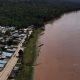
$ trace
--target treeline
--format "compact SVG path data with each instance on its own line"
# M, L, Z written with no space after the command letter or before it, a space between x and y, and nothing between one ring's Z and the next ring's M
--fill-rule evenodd
M35 25L37 27L44 25L44 22L48 21L52 19L55 19L57 17L61 17L59 16L66 12L75 11L80 9L80 4L78 3L62 2L60 2L56 3L58 2L52 3L43 2L33 1L28 1L30 2L25 1L21 2L23 1L19 2L7 2L9 1L5 2L4 1L0 3L0 25L5 26L12 26L23 27L27 27L29 25Z

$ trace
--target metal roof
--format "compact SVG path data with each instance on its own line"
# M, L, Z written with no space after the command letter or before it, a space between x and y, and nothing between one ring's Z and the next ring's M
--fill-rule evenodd
M0 68L3 68L5 64L0 64Z
M4 60L0 60L0 64L6 64L8 62Z
M3 51L2 56L11 57L13 54L14 53L4 52Z

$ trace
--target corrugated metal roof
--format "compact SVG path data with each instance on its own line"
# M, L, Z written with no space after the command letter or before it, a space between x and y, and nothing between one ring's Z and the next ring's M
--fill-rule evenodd
M6 64L8 62L4 60L0 60L0 64Z
M0 68L3 68L5 64L0 64Z
M11 57L13 54L14 53L4 52L3 51L2 56Z

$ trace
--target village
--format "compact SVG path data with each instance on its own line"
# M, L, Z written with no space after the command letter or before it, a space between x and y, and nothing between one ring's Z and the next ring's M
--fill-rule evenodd
M32 31L32 27L25 28L17 29L14 27L8 27L10 26L4 27L0 26L0 80L8 80L6 79L11 80L15 80L15 78L14 78L18 69L19 69L19 66L16 65L19 63L17 63L19 59L19 53L20 51L24 51L25 46L23 44L26 38L28 38L31 34L33 30Z

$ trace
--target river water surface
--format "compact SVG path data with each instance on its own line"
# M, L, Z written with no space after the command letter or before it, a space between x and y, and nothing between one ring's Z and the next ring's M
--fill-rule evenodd
M33 80L80 80L80 12L72 12L74 13L65 14L59 19L53 22L54 23L46 24L45 27L44 35L40 36L39 41L43 44L44 44L41 48L39 55L39 56L36 61L39 65L37 65L34 69Z

